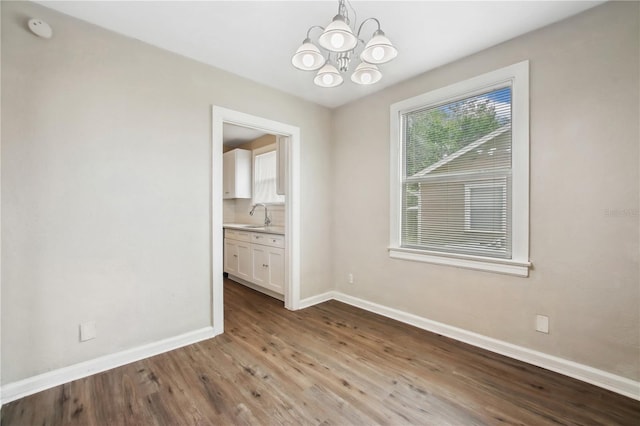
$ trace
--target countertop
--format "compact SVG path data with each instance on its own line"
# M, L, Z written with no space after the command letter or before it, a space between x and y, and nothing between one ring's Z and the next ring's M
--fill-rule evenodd
M251 232L256 232L272 234L285 235L285 228L280 226L268 226L268 227L257 225L242 224L228 223L223 224L223 228L227 229L231 229L240 230Z

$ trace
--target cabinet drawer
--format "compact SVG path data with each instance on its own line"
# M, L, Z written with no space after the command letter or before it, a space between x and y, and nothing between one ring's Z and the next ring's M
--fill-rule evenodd
M284 248L284 236L275 234L255 233L251 233L251 239L252 243L275 247Z
M242 231L229 229L225 229L225 238L240 241L248 242L252 241L251 237L251 233L250 233L246 231Z

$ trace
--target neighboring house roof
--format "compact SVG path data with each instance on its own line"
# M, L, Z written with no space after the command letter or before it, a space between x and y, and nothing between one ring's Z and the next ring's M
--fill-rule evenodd
M511 129L511 125L509 124L499 128L464 147L452 154L422 170L413 175L412 177L418 177L423 176L460 157L470 151L501 135Z

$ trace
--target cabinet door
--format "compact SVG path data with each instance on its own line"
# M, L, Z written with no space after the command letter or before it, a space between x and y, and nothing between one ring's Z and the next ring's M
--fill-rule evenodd
M252 150L237 149L233 151L235 156L234 161L235 172L234 179L234 197L248 199L252 197Z
M267 261L268 277L267 287L272 290L282 294L284 294L284 249L269 247L267 250L268 263Z
M237 275L238 271L238 243L232 240L224 239L224 272L226 272L233 275Z
M228 152L223 154L223 198L226 199L235 197L235 192L234 194L233 188L235 185L235 158L233 152Z
M237 272L235 275L248 281L251 281L252 277L252 257L251 244L243 242L237 242L237 251L238 257Z
M251 281L256 284L267 288L268 276L268 255L267 251L268 247L265 246L252 244L252 279Z
M252 274L252 282L263 287L271 290L280 294L284 294L284 249L275 248L256 244L252 244L253 267Z
M234 149L223 154L223 198L227 199L240 198L251 198L251 178L252 174L251 161L251 151L242 149Z

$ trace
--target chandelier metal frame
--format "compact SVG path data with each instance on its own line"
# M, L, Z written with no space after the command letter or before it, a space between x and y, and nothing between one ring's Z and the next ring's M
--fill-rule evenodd
M344 80L343 75L348 72L352 61L356 55L356 51L363 47L358 56L361 61L356 67L351 75L351 80L357 84L368 85L376 83L383 77L377 65L386 63L394 59L398 52L382 30L380 22L377 18L371 17L364 20L357 27L357 14L349 2L345 0L338 0L338 13L326 27L314 25L307 30L306 37L292 58L292 64L297 68L304 71L318 71L313 82L320 87L336 87L342 84ZM375 22L378 27L367 42L360 38L363 28L369 22ZM317 40L318 46L311 41L311 32L317 29L322 31ZM347 2L353 14L353 27L349 14Z

